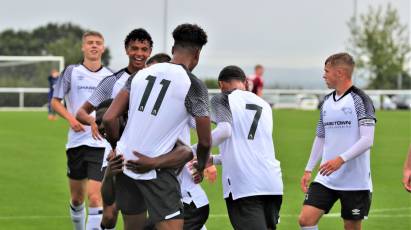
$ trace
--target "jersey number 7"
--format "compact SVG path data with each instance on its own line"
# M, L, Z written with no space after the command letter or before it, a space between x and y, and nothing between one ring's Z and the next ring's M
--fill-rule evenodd
M151 112L151 114L155 116L157 115L168 88L171 82L171 81L163 79L160 83L162 86L162 88L158 96L153 108ZM148 75L146 79L148 83L144 92L142 99L138 108L139 111L143 112L156 80L155 76Z
M256 110L256 112L251 126L249 131L248 138L249 140L253 140L255 136L255 132L256 132L259 120L261 117L262 109L264 109L260 106L253 104L246 104L246 109L249 110Z

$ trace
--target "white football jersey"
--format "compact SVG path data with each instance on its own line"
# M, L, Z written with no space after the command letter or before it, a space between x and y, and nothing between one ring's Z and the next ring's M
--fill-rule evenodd
M234 200L239 198L260 195L279 195L283 194L283 188L282 175L280 167L280 162L276 160L272 136L272 131L273 123L271 107L262 99L251 92L240 90L235 90L231 92L221 93L213 97L211 101L212 115L212 120L217 123L222 122L229 122L232 127L232 136L219 145L223 170L222 175L223 189L225 199L231 193Z
M316 135L321 138L325 138L324 146L321 164L327 161L335 158L347 150L358 141L360 137L359 126L364 125L369 125L374 126L376 121L375 112L371 99L361 90L353 86L343 95L336 100L335 90L333 93L326 96L320 111L320 119L317 128ZM372 190L371 174L370 169L370 150L368 150L357 157L346 162L339 169L328 176L324 176L317 174L315 181L331 189L338 190Z
M129 115L126 127L120 139L117 144L117 151L124 155L125 160L137 159L133 153L134 150L150 157L155 157L171 151L180 135L189 135L189 129L188 122L191 116L198 117L205 116L209 116L209 111L208 92L206 86L196 77L181 65L169 63L160 63L139 71L133 78L129 78L123 90L129 91ZM124 173L134 179L152 179L156 178L156 174L155 170L142 174L137 174L125 169Z
M91 71L81 64L70 65L63 71L56 84L53 96L54 98L65 99L66 105L68 112L74 116L77 112L77 111L91 95L102 79L113 74L111 70L105 67L102 67L95 72ZM90 126L84 126L85 130L84 132L75 132L70 127L67 141L66 148L72 148L84 145L92 147L105 147L104 142L92 138ZM91 115L95 116L95 112Z

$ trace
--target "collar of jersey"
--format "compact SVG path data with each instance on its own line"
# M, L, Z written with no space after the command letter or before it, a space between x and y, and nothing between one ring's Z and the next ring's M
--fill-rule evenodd
M336 89L334 92L333 90L332 96L334 101L336 102L340 100L347 95L353 90L354 86L351 86L342 96L337 99L335 98L336 94Z

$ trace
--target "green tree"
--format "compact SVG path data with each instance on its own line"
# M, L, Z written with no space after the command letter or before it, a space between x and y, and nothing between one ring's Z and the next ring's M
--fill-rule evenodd
M82 58L81 45L82 41L81 39L83 34L86 30L79 26L68 23L60 24L50 23L46 25L38 27L31 31L21 30L16 31L11 29L7 29L0 33L0 55L25 56L40 56L45 55L64 56L66 65L74 64L81 62ZM58 66L51 66L45 63L40 63L35 65L22 65L0 68L0 86L25 87L42 87L47 86L47 81L46 77L49 73L51 68L55 68ZM103 65L108 65L110 60L110 51L107 47L102 59Z
M367 13L360 15L360 20L358 23L355 17L351 18L348 24L351 33L350 44L350 48L356 58L357 66L369 73L369 77L368 88L373 89L391 89L398 88L401 84L403 88L411 88L411 78L409 72L408 74L406 65L409 60L409 56L411 49L409 42L407 26L401 24L397 10L388 4L384 10L380 5L376 8L370 6Z

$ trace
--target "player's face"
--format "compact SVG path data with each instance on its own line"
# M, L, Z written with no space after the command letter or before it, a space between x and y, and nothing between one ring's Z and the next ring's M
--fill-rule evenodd
M129 63L136 69L143 69L147 60L151 54L152 49L151 48L149 43L147 40L141 41L135 40L137 41L130 41L126 49L126 53L129 57Z
M258 68L255 70L255 74L258 76L262 76L264 72L264 68Z
M337 68L330 65L331 64L326 64L324 68L324 73L323 77L328 88L333 89L335 89L338 83L338 73Z
M91 35L86 37L85 37L82 44L82 51L85 59L87 59L93 61L99 60L104 52L105 51L104 42L103 38L96 36Z

